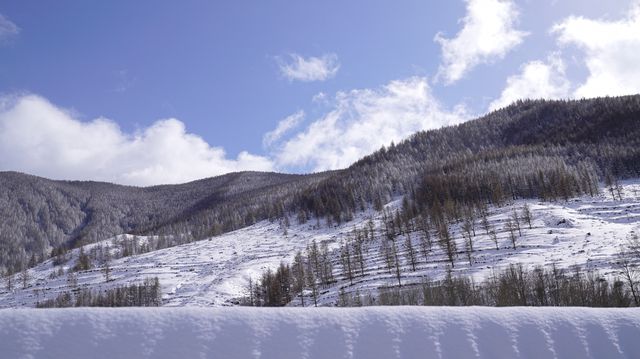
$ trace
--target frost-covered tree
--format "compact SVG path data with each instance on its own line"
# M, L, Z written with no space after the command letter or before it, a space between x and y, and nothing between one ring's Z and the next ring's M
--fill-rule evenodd
M414 247L412 243L411 237L409 233L407 233L406 236L404 244L405 255L407 262L411 265L412 271L416 270L417 259L417 255Z

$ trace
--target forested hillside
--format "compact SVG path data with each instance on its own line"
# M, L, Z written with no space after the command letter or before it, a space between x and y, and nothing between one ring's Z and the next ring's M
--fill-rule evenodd
M390 146L360 160L346 171L340 172L322 182L317 188L309 191L298 202L304 210L322 215L330 215L336 220L347 218L364 202L372 202L379 208L397 194L409 194L423 204L433 204L436 195L442 204L447 198L454 202L480 202L498 203L504 200L527 197L556 198L591 192L598 180L634 177L640 174L640 95L614 98L604 98L574 101L521 101L480 118L459 125L415 134L400 144Z
M180 185L170 185L141 188L94 182L55 181L14 172L0 172L0 270L11 272L19 271L53 255L60 255L68 249L123 233L180 233L182 236L166 236L158 246L166 247L217 234L254 223L256 219L273 218L282 215L282 202L294 191L301 187L305 188L328 176L331 172L314 175L294 175L271 173L241 172L192 182Z
M332 224L350 220L356 212L371 204L378 210L395 195L408 195L403 212L408 219L423 213L450 218L460 218L465 207L476 208L518 198L556 199L596 191L598 181L605 180L614 195L617 179L637 176L640 172L640 95L573 101L523 101L464 124L415 134L401 143L384 148L343 170L309 175L293 175L247 172L230 174L180 185L139 188L92 182L53 181L13 172L0 173L0 267L9 272L16 272L49 256L83 243L89 243L122 233L160 234L163 240L153 245L159 248L192 241L246 226L263 219L278 219L288 212L301 223L313 218Z

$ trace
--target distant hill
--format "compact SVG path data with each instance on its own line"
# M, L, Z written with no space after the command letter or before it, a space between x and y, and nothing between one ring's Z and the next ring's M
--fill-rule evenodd
M96 182L56 181L14 172L0 172L0 267L5 266L14 271L48 256L51 248L70 247L103 239L122 233L144 233L157 231L190 232L193 237L209 236L253 223L256 216L262 219L283 214L281 209L274 209L264 203L280 203L284 197L300 186L308 186L328 176L331 172L313 175L297 175L250 172L233 173L178 185L167 185L142 188ZM201 228L207 228L205 232L195 232Z

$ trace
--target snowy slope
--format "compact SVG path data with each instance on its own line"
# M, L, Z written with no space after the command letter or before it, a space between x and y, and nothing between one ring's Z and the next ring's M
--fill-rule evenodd
M249 276L257 279L262 271L268 267L275 268L281 261L290 262L296 251L304 249L314 238L318 243L325 242L333 249L355 228L363 228L371 218L377 230L377 238L364 244L367 259L365 275L355 278L354 285L348 286L342 275L337 251L333 252L334 272L338 281L333 287L322 289L320 304L333 305L337 300L339 288L344 286L347 292L375 292L378 287L397 283L394 273L388 272L379 249L382 224L382 214L370 210L357 214L354 220L341 226L316 228L314 220L302 225L293 223L286 231L279 223L264 221L253 226L206 240L112 261L111 281L107 283L100 268L78 273L78 286L100 289L141 281L147 277L158 277L162 286L164 306L197 306L226 305L245 293ZM527 201L533 213L533 229L523 228L523 235L518 240L518 248L513 250L503 223L514 209L519 210L526 201L519 201L507 206L490 209L489 219L498 234L500 249L496 250L493 241L478 227L474 245L476 249L472 266L467 262L460 230L454 226L453 230L459 252L454 270L454 274L471 274L478 282L494 271L514 263L522 263L528 266L555 264L564 269L578 264L585 269L594 269L607 276L615 275L618 270L614 265L616 254L632 233L640 233L640 181L626 181L624 185L624 201L613 201L604 193L594 197L583 197L572 199L568 202L549 202ZM53 298L62 291L70 289L66 274L57 278L51 274L56 271L51 262L47 261L29 270L27 289L22 289L19 273L13 277L14 289L8 292L4 285L0 286L0 307L32 306L46 298ZM420 282L425 275L433 279L443 278L449 264L441 249L436 244L426 260L419 254L417 270L413 272L401 252L403 284ZM386 205L390 209L398 208L400 199ZM412 233L416 249L419 233ZM403 237L397 241L402 252ZM72 260L65 265L67 269L75 264Z
M225 358L309 358L385 358L609 358L640 358L640 309L530 308L372 307L368 308L320 308L316 309L284 308L271 309L251 308L203 309L198 308L92 309L0 310L0 352L4 358Z

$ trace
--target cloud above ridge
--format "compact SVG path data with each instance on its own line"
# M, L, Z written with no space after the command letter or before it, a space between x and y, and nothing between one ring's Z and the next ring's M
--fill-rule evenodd
M562 46L576 46L583 54L584 62L589 73L585 81L576 87L574 97L592 97L610 95L623 95L640 93L640 38L640 1L634 0L625 18L613 21L609 20L591 19L580 16L571 16L561 21L552 28L552 33L556 35L558 44Z
M59 108L40 96L26 95L22 96L6 96L0 99L0 154L0 169L20 171L56 179L96 180L135 185L147 185L177 183L243 170L273 170L273 163L267 158L242 151L235 159L229 159L223 148L211 146L202 138L187 131L183 122L173 118L158 120L150 126L133 134L124 133L115 122L104 118L98 118L88 122L80 121L67 111Z
M277 125L275 129L266 133L263 137L263 144L265 147L269 147L281 138L288 132L299 125L305 116L305 112L303 110L299 110L293 114L281 120Z
M274 161L279 168L302 167L317 171L344 168L366 155L393 141L397 142L418 131L436 128L461 122L470 117L462 106L447 111L433 95L426 77L412 77L406 79L392 81L382 87L371 89L359 89L337 93L327 112L311 123L304 129L278 144L277 149L273 155Z
M570 93L571 83L567 78L565 72L565 65L562 59L556 54L552 54L546 61L531 61L522 65L519 73L508 77L506 81L506 86L502 91L500 97L490 103L489 110L492 111L507 106L519 99L558 99L571 97Z
M315 57L311 56L306 58L296 53L292 53L288 55L288 59L278 58L279 69L282 75L290 81L300 81L305 82L320 81L324 81L333 77L336 75L340 67L337 55L333 53L325 54L319 57Z
M519 17L519 13L514 3L509 0L467 0L467 13L460 21L464 26L454 38L448 39L441 33L436 34L434 40L441 45L442 61L436 78L444 81L445 84L451 84L460 80L478 65L491 62L505 57L507 53L517 46L522 43L528 33L515 29L516 24Z

